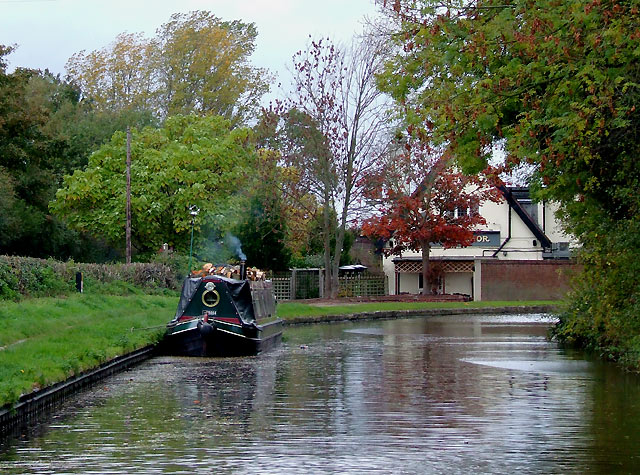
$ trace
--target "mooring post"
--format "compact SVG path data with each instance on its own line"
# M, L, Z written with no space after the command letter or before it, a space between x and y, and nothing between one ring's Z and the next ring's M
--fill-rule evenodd
M77 292L83 293L83 277L82 272L76 272L76 288Z

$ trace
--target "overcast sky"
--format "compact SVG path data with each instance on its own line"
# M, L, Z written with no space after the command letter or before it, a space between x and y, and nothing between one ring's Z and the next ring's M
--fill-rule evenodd
M290 83L286 65L290 65L293 54L306 46L309 34L316 38L328 36L336 41L348 42L354 34L361 31L365 15L373 18L377 12L372 0L138 0L0 0L0 44L8 45L17 44L19 48L6 58L10 71L17 67L44 69L65 76L64 65L73 54L82 50L91 51L107 46L122 32L143 32L147 38L153 36L157 28L168 21L172 13L206 9L224 20L238 20L255 23L258 30L257 47L252 59L253 64L270 69L284 85Z

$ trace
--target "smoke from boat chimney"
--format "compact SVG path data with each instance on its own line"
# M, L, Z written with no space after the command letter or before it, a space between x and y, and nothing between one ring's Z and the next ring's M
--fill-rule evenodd
M227 233L225 237L226 243L233 249L237 256L241 261L246 261L247 258L245 254L243 253L240 240L237 237L230 233Z

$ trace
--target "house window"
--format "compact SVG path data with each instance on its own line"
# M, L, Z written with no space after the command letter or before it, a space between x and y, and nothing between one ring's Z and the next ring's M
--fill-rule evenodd
M479 205L476 203L469 207L456 207L455 212L455 217L459 218L465 216L478 216L479 214Z
M470 210L469 208L457 207L455 211L457 219L463 216L468 216L470 212Z
M538 208L537 203L535 203L530 200L523 200L519 202L521 206L524 210L532 219L535 223L539 225L538 216Z
M535 223L539 225L538 216L538 204L533 201L530 196L529 190L525 189L514 189L512 192L513 197L516 199L522 208L532 219Z

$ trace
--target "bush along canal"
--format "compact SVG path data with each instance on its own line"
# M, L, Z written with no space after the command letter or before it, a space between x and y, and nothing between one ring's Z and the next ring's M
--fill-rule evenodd
M636 375L625 373L614 365L586 359L582 354L567 351L545 338L553 319L545 315L457 315L288 327L282 346L259 356L232 358L192 358L161 356L145 361L126 373L117 374L66 402L41 429L25 437L6 440L0 452L0 473L60 472L157 473L175 472L350 473L395 471L413 473L528 473L637 472L639 468L640 381Z

